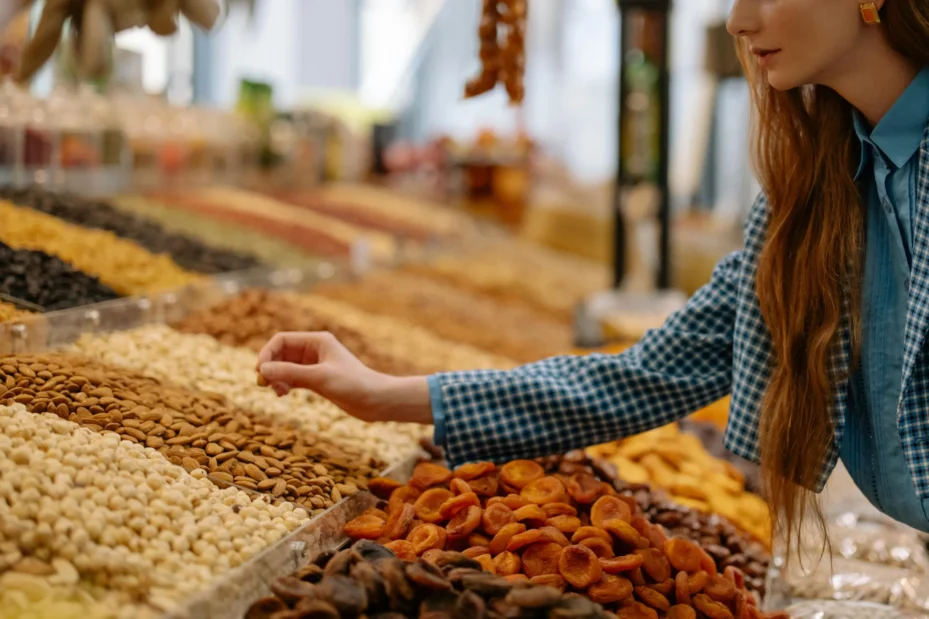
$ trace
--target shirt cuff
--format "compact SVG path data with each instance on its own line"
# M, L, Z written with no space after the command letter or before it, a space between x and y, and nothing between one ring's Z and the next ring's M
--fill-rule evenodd
M443 407L441 386L437 375L431 375L427 379L429 390L434 430L433 443L438 447L445 449L445 416Z

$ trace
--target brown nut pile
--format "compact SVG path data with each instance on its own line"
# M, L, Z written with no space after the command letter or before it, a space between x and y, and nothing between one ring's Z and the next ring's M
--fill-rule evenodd
M465 98L475 97L490 91L499 83L504 83L511 104L518 105L522 103L525 92L524 82L525 60L525 36L527 17L527 0L484 0L479 28L481 72L465 85ZM504 43L500 44L499 39L501 33Z
M159 450L170 462L189 470L204 469L212 481L220 486L232 484L301 505L315 515L366 486L367 480L384 464L354 451L340 448L313 435L231 406L222 396L177 388L130 372L109 367L80 357L60 354L0 357L0 405L23 404L32 413L50 412L98 432L113 431L126 440Z
M375 370L393 375L415 375L427 371L410 362L393 357L379 349L377 342L360 331L346 327L335 320L328 319L315 313L293 293L249 290L202 311L192 314L173 326L176 330L186 333L204 333L212 336L225 345L249 348L257 352L278 332L302 331L327 331L331 333L363 362Z
M761 617L754 594L746 590L743 572L732 565L720 572L714 559L697 543L683 538L668 538L663 527L648 521L633 497L618 495L611 485L586 472L548 475L538 462L517 459L499 467L489 462L468 463L453 471L435 462L418 463L408 486L386 479L371 480L370 490L388 503L371 509L345 526L345 534L352 539L378 540L403 559L435 561L443 550L459 551L478 562L484 570L518 581L527 581L582 593L593 601L620 612L620 616L658 618L659 611L671 617L696 619L698 612L712 619L740 619Z
M19 310L15 305L4 302L0 302L0 323L11 321L22 320L28 318L33 315L30 312Z
M256 601L245 615L245 619L294 619L299 618L334 619L363 616L382 619L425 618L434 619L446 618L481 619L487 617L573 619L615 619L615 615L583 597L545 586L537 586L484 572L481 563L460 553L438 551L428 561L422 558L406 559L371 541L358 541L352 547L333 555L324 555L293 575L279 579L272 584L273 596ZM619 615L631 618L637 616L627 612Z
M623 481L617 477L615 466L608 462L600 460L593 460L582 452L578 451L562 456L546 458L539 461L548 471L568 475L580 472L594 474L601 479L610 480L621 495L633 498L649 520L666 528L671 535L698 542L716 562L718 570L722 571L731 566L737 568L745 574L747 588L763 598L765 594L765 575L771 560L771 555L766 548L724 518L714 514L708 514L672 501L667 493L644 484L631 484Z

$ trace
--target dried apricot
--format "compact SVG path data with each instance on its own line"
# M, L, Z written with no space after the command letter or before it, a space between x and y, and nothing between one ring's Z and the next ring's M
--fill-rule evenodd
M575 545L585 539L596 537L602 539L612 545L613 540L609 533L598 527L588 526L582 526L572 535L571 540Z
M599 559L608 559L613 558L615 554L611 543L606 542L598 537L592 537L580 541L579 544L592 550Z
M511 574L503 577L510 583L527 583L531 581L526 575L519 573L515 574Z
M666 619L697 619L696 611L691 606L680 603L669 608L666 615Z
M519 523L512 523L504 526L494 537L489 545L492 554L495 556L506 550L511 539L516 535L526 531L526 525Z
M505 497L499 496L493 496L495 497L490 497L486 500L485 504L485 508L489 507L495 504L502 504Z
M669 578L661 582L651 583L646 586L666 596L670 595L675 589L675 579Z
M522 563L518 554L505 551L492 558L498 575L506 576L519 573L521 568Z
M745 589L745 582L744 573L739 568L729 565L724 570L723 575L734 583L737 589Z
M547 476L533 481L526 485L520 492L520 496L534 504L539 505L543 505L551 503L561 503L566 502L567 497L564 485L559 479L553 476Z
M414 468L413 473L408 485L421 490L447 483L452 478L452 473L448 468L436 463L427 461L418 463Z
M641 536L628 522L617 519L608 520L603 524L603 528L617 539L625 544L634 548L643 549L648 548L649 544L648 540Z
M481 546L472 546L461 553L468 558L475 558L482 555L486 554L490 555L490 551L487 547Z
M709 581L709 574L705 571L701 570L688 577L688 585L691 596L692 595L702 591Z
M473 533L467 537L468 546L482 546L489 547L491 539L486 536L479 533Z
M440 509L446 502L454 496L450 491L443 488L431 488L420 495L416 500L414 504L415 513L420 520L427 523L437 523L443 519Z
M719 602L729 602L735 597L737 589L735 583L731 580L722 575L718 575L711 576L703 592L712 599Z
M483 570L492 574L496 574L496 568L493 562L493 560L490 554L484 554L475 558L474 560L481 564Z
M494 503L485 509L482 516L482 522L483 530L490 535L495 535L506 525L517 521L512 510L502 503Z
M678 604L691 604L691 597L688 579L688 574L682 571L677 573L675 580L675 596Z
M521 489L530 483L545 476L544 468L536 462L529 460L514 460L502 466L499 475L502 482L517 489Z
M540 541L529 545L522 554L522 570L529 578L546 574L555 574L559 573L559 562L563 548L558 544L546 541L544 542Z
M577 509L566 503L552 503L541 506L543 511L548 518L564 515L573 517L577 516Z
M402 486L392 492L388 501L387 512L390 514L400 509L404 503L408 503L413 504L420 497L421 493L418 489L408 486Z
M389 549L400 559L408 561L416 561L417 556L414 550L413 544L405 540L395 540L383 545L384 547Z
M656 610L645 605L640 602L634 601L628 605L624 605L617 613L618 619L658 619L658 614Z
M547 574L538 576L530 578L530 583L541 586L548 586L556 589L562 592L564 592L566 588L566 584L564 578L559 574Z
M411 530L406 539L413 545L415 554L419 556L430 550L436 549L440 550L444 549L447 537L446 531L437 525L428 523L419 525Z
M759 609L752 606L746 607L745 613L746 619L764 619L763 615Z
M600 559L600 561L603 571L612 574L634 570L640 567L644 562L644 557L635 554L631 554L607 559ZM600 539L598 538L587 538L590 539Z
M470 505L456 513L446 526L446 529L449 539L457 540L466 538L480 525L482 509L478 506Z
M664 550L675 569L691 572L703 570L714 576L717 572L715 561L698 545L694 542L678 538L672 538L667 541Z
M655 582L663 582L671 577L671 565L664 553L659 550L651 548L636 550L635 553L643 557L644 561L642 568Z
M401 508L391 513L384 527L382 535L393 540L399 540L405 538L410 529L413 520L415 516L415 510L413 506L408 503L404 503Z
M617 497L604 496L597 500L593 505L590 512L591 525L603 528L605 522L616 519L629 523L632 516L632 512L626 503Z
M533 504L517 494L510 494L505 497L502 500L503 503L512 510L516 510L522 507Z
M369 516L367 515L375 516L382 519L386 521L389 515L384 511L376 507L372 507L364 511L361 515L364 516Z
M483 461L482 461L462 465L456 468L451 476L467 481L493 473L497 467L493 462Z
M593 551L583 546L576 545L562 549L559 564L559 571L566 581L574 587L580 589L585 589L599 581L602 575L602 569L599 561Z
M790 615L785 611L771 611L763 614L764 619L790 619Z
M631 513L634 515L639 511L639 507L636 499L632 496L624 494L615 494L609 495L607 496L614 496L619 499L626 503L629 508Z
M480 500L475 493L469 492L451 497L440 506L439 511L441 518L447 520L451 519L459 512L469 507L476 506L480 510Z
M600 581L591 586L586 593L589 598L594 602L601 604L610 604L619 602L633 594L633 586L631 582L625 578L604 573L601 577Z
M435 564L444 551L444 550L436 548L425 551L422 555L421 558L428 563Z
M732 613L727 606L719 602L714 601L707 594L701 593L693 596L693 603L694 607L709 619L734 619Z
M557 543L563 547L569 546L570 542L564 534L556 528L551 526L546 526L539 529L542 533L542 539L555 543Z
M628 573L628 577L631 582L636 586L645 586L647 583L644 577L644 574L640 566L632 570Z
M566 534L572 534L580 528L580 519L574 516L560 515L546 519L546 525L551 526Z
M658 610L665 611L670 608L670 603L666 597L660 593L646 586L637 586L635 589L635 595L640 601L649 606Z
M737 591L737 593L733 605L733 611L734 619L744 619L746 614L747 602L747 592L743 590Z
M594 502L602 493L602 482L598 481L594 476L583 472L579 472L572 475L567 481L565 485L568 493L577 503L586 505Z
M530 529L523 532L512 535L504 549L511 552L515 552L525 547L540 541L543 534L539 529ZM496 542L496 536L492 543Z
M377 477L368 481L368 490L378 498L386 501L391 496L392 492L398 488L403 486L403 484L393 479L381 477Z
M344 527L344 534L354 540L364 539L371 540L376 540L382 536L385 523L386 521L375 515L362 515L348 522Z
M649 522L641 515L635 515L632 519L631 523L638 533L649 541L650 547L663 551L667 541L667 537L662 526L657 524L653 524Z
M473 492L480 496L489 497L496 495L498 488L498 482L497 477L489 476L473 479L467 482Z
M540 526L544 525L546 518L544 513L539 505L530 504L517 509L513 513L517 521L527 521L534 526Z
M453 478L450 482L449 488L453 495L459 495L472 492L470 485L465 481L457 478Z

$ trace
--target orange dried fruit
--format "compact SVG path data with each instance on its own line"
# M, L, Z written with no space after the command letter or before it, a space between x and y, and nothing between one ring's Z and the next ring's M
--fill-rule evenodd
M461 553L468 558L475 558L482 555L486 554L490 555L490 551L487 547L481 546L472 546Z
M502 502L513 511L528 505L532 505L532 503L517 494L510 494L505 497L503 497Z
M382 537L384 526L386 521L375 515L362 515L350 521L345 525L343 530L345 535L354 540L366 539L367 540L375 540Z
M563 593L566 588L566 583L563 577L559 574L546 574L529 578L530 582L535 585L551 587L560 591Z
M608 496L614 496L619 499L626 503L630 510L633 515L637 514L639 510L638 504L634 497L624 494L617 494L608 494Z
M449 488L453 495L459 495L472 492L470 485L466 481L459 479L455 478L450 481Z
M515 552L539 541L543 535L541 531L537 529L530 529L523 532L512 535L506 545L505 550L512 552Z
M678 538L672 538L667 541L664 550L671 563L676 569L692 573L702 569L713 575L717 573L715 562L701 547L694 542Z
M602 539L598 537L592 537L580 541L579 545L586 547L592 550L599 559L609 559L614 558L615 554L611 543L606 542Z
M522 565L522 561L518 555L512 552L504 551L493 558L493 562L498 575L507 576L519 573Z
M479 533L473 533L467 538L468 546L482 546L489 547L491 539L486 536Z
M504 576L507 581L511 583L526 583L531 582L529 578L523 574L518 573Z
M496 568L494 564L493 560L490 554L484 554L475 558L474 560L481 564L483 570L492 574L496 574Z
M738 590L735 599L732 605L734 619L744 619L746 615L746 609L748 605L748 593L743 590Z
M500 470L500 480L507 485L517 489L522 489L530 483L545 476L544 468L536 462L529 460L514 460L502 466Z
M650 547L663 551L668 538L665 533L664 529L661 525L649 523L642 515L634 515L631 521L632 526L641 535L649 541Z
M745 611L745 619L765 619L763 615L760 610L752 606L748 606Z
M675 580L675 596L678 604L691 604L691 595L689 585L687 572L682 571L677 573Z
M571 539L572 543L576 544L586 539L594 537L602 539L612 545L613 540L609 533L598 527L588 526L582 526L572 535Z
M648 540L641 536L628 522L617 519L608 520L603 524L603 528L621 542L634 548L643 549L648 548L649 544Z
M633 586L631 582L625 578L604 573L601 577L600 581L589 587L586 593L589 598L594 602L605 605L619 602L629 597L633 592Z
M418 489L408 486L401 486L392 492L388 501L387 512L390 514L400 509L404 503L408 503L413 504L420 497L421 493Z
M577 509L574 507L566 503L551 503L542 506L542 508L548 518L562 515L571 516L577 516Z
M563 547L569 546L570 542L564 534L556 528L551 526L546 526L539 529L542 533L542 540L546 540L560 545Z
M496 495L498 488L498 482L497 477L489 476L473 479L467 482L473 492L480 496L489 497Z
M646 586L658 592L667 597L669 595L675 590L675 579L669 578L661 582L651 583Z
M377 477L368 481L368 490L378 498L384 500L388 500L394 490L403 486L403 484L393 479L381 477Z
M389 549L399 558L406 561L416 561L417 556L414 550L413 544L405 540L395 540L383 545L384 547Z
M656 610L645 605L640 602L635 601L627 605L623 606L617 613L617 619L658 619L658 614Z
M666 597L653 589L646 586L637 586L634 590L637 598L643 603L651 607L661 611L667 611L670 607L670 603Z
M375 516L385 521L389 518L388 514L384 511L376 507L372 507L364 511L361 515L364 516Z
M412 529L406 538L413 546L415 554L419 556L430 550L440 550L444 549L447 538L446 531L437 524L422 524Z
M643 557L644 561L642 568L655 582L662 582L671 578L671 565L667 558L662 551L651 548L636 550L634 554L637 554Z
M427 523L437 523L443 519L440 509L446 502L454 496L449 490L442 488L432 488L422 493L416 500L414 504L415 513L420 520Z
M729 602L735 598L737 590L735 583L731 580L722 575L718 574L710 577L708 582L703 591L709 597L718 602Z
M727 566L724 570L723 575L728 579L734 583L737 589L745 589L745 584L744 573L738 568L734 566Z
M731 611L726 605L713 600L708 595L700 593L693 596L693 604L695 608L709 619L734 619Z
M413 473L408 485L421 490L424 490L434 486L438 486L446 483L452 478L452 472L446 467L436 463L427 461L418 463L414 468Z
M467 481L493 473L496 469L496 465L492 462L484 461L479 461L462 465L455 469L452 475L453 477Z
M485 508L489 507L495 504L502 504L505 498L501 496L495 496L487 499L485 503Z
M580 528L580 519L574 516L562 515L558 516L552 517L546 521L546 525L551 526L566 534L572 534Z
M428 563L435 564L445 551L441 549L435 548L426 551L422 554L421 558Z
M680 603L669 608L666 615L666 619L697 619L696 611L691 606Z
M505 526L494 536L489 545L492 554L495 556L505 551L512 537L518 534L526 531L526 525L519 523L512 523Z
M520 492L521 497L537 505L543 505L551 503L561 503L566 502L567 497L564 485L559 479L553 476L547 476L533 481L526 485Z
M632 516L632 512L627 504L618 497L605 496L598 499L593 505L590 512L590 516L591 524L597 527L605 528L604 523L608 521L617 519L629 523Z
M644 577L644 574L640 566L629 572L628 575L629 580L636 586L645 586L647 583Z
M586 505L594 502L602 493L602 482L598 481L594 476L584 472L579 472L570 476L565 484L568 493L577 503Z
M705 571L701 570L689 576L688 581L688 585L691 596L692 595L702 591L709 581L709 574Z
M392 540L399 540L405 538L410 529L413 520L415 516L415 510L413 506L408 503L404 503L401 508L391 513L384 527L382 535Z
M480 524L482 511L479 506L471 505L459 511L455 515L446 526L447 535L449 539L456 540L467 538Z
M603 571L612 574L623 572L627 572L635 570L644 563L644 559L641 555L631 554L607 559L600 559L600 561ZM590 539L599 539L597 538L587 538Z
M538 526L544 525L546 518L544 513L538 505L531 504L519 508L513 512L514 516L517 521L528 521L531 525Z
M598 582L602 576L602 569L599 561L593 551L583 546L575 545L562 549L559 565L559 571L568 583L578 589L584 589Z
M545 541L541 541L529 545L522 554L522 569L525 574L531 578L537 576L548 574L555 574L559 573L559 562L563 548L558 544Z
M450 520L459 512L466 508L475 506L480 509L480 500L475 493L470 492L453 496L447 500L440 506L439 511L441 518L445 520Z
M482 522L483 530L490 535L496 535L505 525L513 523L517 521L513 511L503 503L494 503L485 509L482 516Z

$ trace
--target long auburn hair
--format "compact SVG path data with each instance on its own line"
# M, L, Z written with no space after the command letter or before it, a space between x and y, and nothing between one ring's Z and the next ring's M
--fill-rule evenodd
M853 175L859 152L853 126L851 105L832 90L822 86L805 86L784 92L772 89L742 44L739 53L749 82L756 115L753 147L755 163L768 204L768 227L757 270L756 290L764 320L771 336L774 361L764 401L760 429L760 448L764 489L772 514L775 533L784 536L790 549L809 514L825 540L826 526L821 505L810 488L814 487L834 437L831 412L837 377L830 372L830 355L839 344L843 327L850 327L854 365L860 349L860 296L865 238L865 208ZM929 3L922 0L888 0L880 12L884 33L893 48L919 66L929 66ZM851 324L842 324L847 311Z

